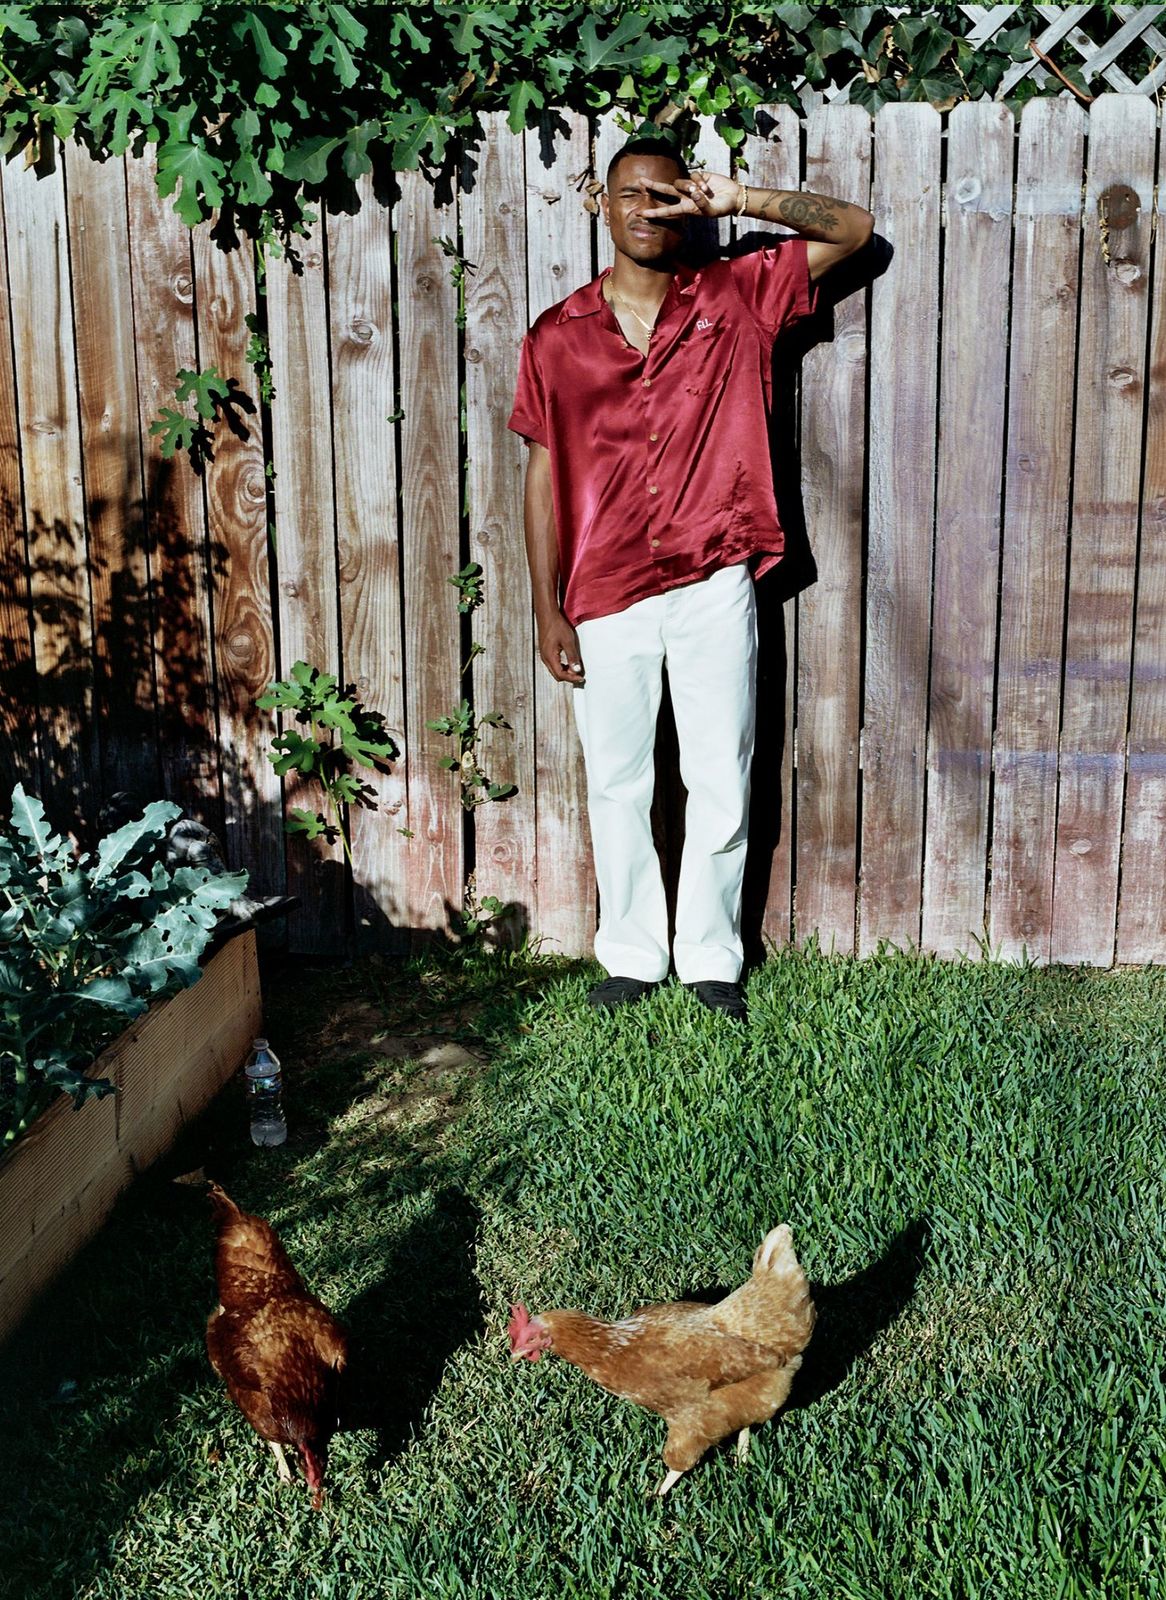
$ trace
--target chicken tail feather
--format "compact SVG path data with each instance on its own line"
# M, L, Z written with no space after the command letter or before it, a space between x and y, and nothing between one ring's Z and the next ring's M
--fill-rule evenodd
M793 1247L792 1232L788 1224L781 1224L769 1232L755 1253L753 1264L754 1277L763 1272L779 1274L793 1274L802 1272Z
M220 1185L212 1181L208 1191L216 1223L233 1220L242 1215L241 1210Z

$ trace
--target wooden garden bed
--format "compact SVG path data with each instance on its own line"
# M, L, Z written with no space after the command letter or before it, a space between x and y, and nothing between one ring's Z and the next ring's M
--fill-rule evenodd
M67 1097L56 1102L0 1164L0 1341L13 1331L35 1299L101 1227L119 1194L170 1147L184 1123L197 1114L239 1066L254 1034L261 1032L261 999L254 929L236 936L210 959L199 982L151 1008L105 1050L96 1065L95 1075L115 1081L117 1092L75 1110Z

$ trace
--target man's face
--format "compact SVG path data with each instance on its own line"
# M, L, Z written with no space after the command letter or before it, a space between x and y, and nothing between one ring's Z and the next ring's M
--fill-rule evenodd
M639 264L651 265L671 255L682 241L683 225L679 220L667 221L645 219L641 213L654 207L676 203L676 195L652 186L659 183L674 184L682 173L676 162L669 157L654 155L629 155L621 160L611 174L608 189L602 197L603 210L616 250Z

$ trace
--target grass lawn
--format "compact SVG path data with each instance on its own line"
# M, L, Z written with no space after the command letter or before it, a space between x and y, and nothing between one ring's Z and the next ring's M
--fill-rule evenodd
M752 976L748 1031L705 1014L675 986L619 1017L592 1016L583 1003L590 972L547 961L482 957L275 976L268 986L268 1028L285 1063L292 1137L281 1151L253 1151L234 1084L161 1171L146 1176L4 1359L0 1593L16 1597L324 1597L598 1597L1060 1600L1166 1595L1166 1213L1162 1145L1166 971L1108 974L932 962L893 954L862 962L786 952ZM662 1474L663 1422L605 1394L561 1361L511 1367L503 1337L510 1299L621 1315L639 1303L738 1284L766 1228L788 1219L818 1302L820 1322L788 1410L756 1433L745 1468L727 1447L710 1455L661 1503L645 1496ZM302 1482L289 1489L208 1368L202 1340L213 1291L207 1201L171 1176L203 1162L240 1202L272 1219L308 1280L349 1323L357 1353L351 1427L334 1442L326 1509L314 1514Z

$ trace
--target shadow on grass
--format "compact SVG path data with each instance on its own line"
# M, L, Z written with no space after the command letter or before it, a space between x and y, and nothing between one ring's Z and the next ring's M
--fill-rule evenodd
M453 1091L435 1123L398 1121L379 1048L353 1048L344 1020L359 997L385 1010L383 1027L447 1035L464 1022L483 1037L517 1027L528 1004L565 975L547 965L493 980L459 974L452 961L430 1006L423 983L382 986L384 968L311 975L298 963L284 975L265 974L265 996L288 1076L289 1140L280 1150L254 1151L239 1085L232 1082L120 1202L102 1232L74 1261L0 1353L0 1404L6 1443L0 1458L0 1594L29 1599L79 1592L102 1569L139 1504L161 1490L176 1498L223 1494L245 1474L251 1435L210 1369L204 1346L205 1321L214 1302L213 1233L204 1186L174 1184L178 1174L205 1167L245 1209L271 1217L310 1289L356 1277L353 1297L335 1301L354 1343L345 1427L373 1429L382 1460L398 1452L419 1427L450 1356L483 1327L472 1251L479 1220L464 1162L439 1135L459 1108ZM225 1445L224 1488L205 1485L206 1451L217 1441Z
M436 1195L431 1211L401 1238L379 1283L346 1306L344 1317L351 1340L350 1366L341 1404L341 1430L371 1429L377 1434L377 1458L383 1462L403 1449L417 1430L438 1387L446 1363L457 1349L480 1334L484 1326L473 1251L481 1213L469 1198L453 1188Z
M879 1333L896 1321L913 1298L917 1281L927 1257L931 1229L928 1219L920 1217L898 1232L878 1261L837 1285L810 1283L817 1314L815 1328L785 1411L810 1408L840 1386L870 1349ZM696 1289L682 1298L715 1304L732 1291L721 1284Z
M912 1299L928 1252L931 1231L928 1219L920 1217L900 1231L875 1263L837 1285L810 1285L819 1316L787 1409L796 1410L811 1407L841 1385L869 1350L879 1334L898 1319Z

